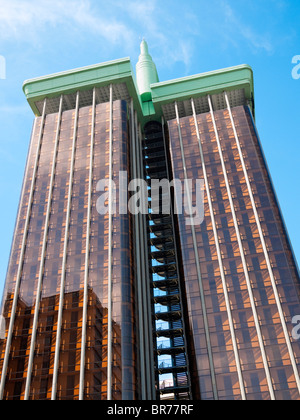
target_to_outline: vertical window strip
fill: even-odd
[[[29,357],[24,399],[29,401],[30,395],[30,390],[33,366],[37,332],[39,312],[42,288],[43,280],[44,267],[46,254],[49,225],[51,210],[53,189],[54,185],[56,162],[57,158],[61,121],[62,117],[63,99],[63,95],[61,95],[59,109],[56,133],[55,144],[54,150],[49,188],[48,202],[47,206],[45,223],[43,241],[40,265],[38,282],[36,295],[35,310],[32,329],[32,333]]]
[[[298,370],[288,331],[277,287],[267,248],[260,221],[255,202],[254,197],[249,178],[239,139],[234,121],[230,104],[227,92],[224,92],[225,99],[231,122],[239,154],[240,159],[245,177],[246,182],[251,202],[263,249],[274,293],[275,298],[281,321],[290,358],[299,392],[300,394],[300,379]]]
[[[112,400],[112,378],[113,370],[112,372],[113,350],[113,331],[112,308],[112,252],[113,218],[112,212],[113,206],[113,183],[112,185],[113,177],[113,86],[111,83],[110,88],[110,111],[109,134],[109,227],[108,250],[108,351],[107,374],[107,400]]]
[[[61,337],[62,321],[63,314],[64,296],[65,287],[66,269],[67,255],[69,232],[70,222],[71,208],[73,185],[73,180],[75,161],[75,157],[77,134],[78,124],[79,106],[80,94],[81,93],[77,92],[74,125],[73,136],[72,151],[69,184],[68,199],[65,230],[64,245],[63,256],[62,269],[60,290],[59,301],[59,307],[57,325],[56,343],[55,350],[54,366],[53,370],[52,391],[52,395],[51,399],[56,400],[57,385],[58,373],[60,350]]]
[[[190,398],[192,398],[192,387],[191,378],[190,365],[188,349],[187,337],[187,333],[184,320],[185,315],[184,311],[183,302],[183,298],[181,282],[182,281],[179,268],[179,263],[178,259],[179,257],[175,235],[174,211],[172,206],[172,212],[171,216],[172,222],[172,228],[174,235],[174,245],[178,275],[178,286],[180,293],[180,303],[182,312],[183,328],[184,333],[185,353],[188,367],[187,372],[188,377],[189,389]],[[167,163],[167,148],[165,132],[165,121],[163,116],[161,121],[162,125],[162,128],[164,148],[165,157]],[[168,180],[170,180],[170,176],[168,164],[167,165],[167,170]]]
[[[150,400],[154,397],[153,393],[154,389],[153,390],[155,379],[153,383],[154,373],[154,358],[153,353],[151,350],[153,340],[152,331],[151,300],[150,284],[148,265],[148,255],[144,252],[148,249],[145,240],[147,236],[146,232],[144,230],[144,220],[145,216],[140,213],[135,217],[137,217],[139,229],[139,239],[140,243],[139,248],[140,248],[142,289],[143,295],[143,303],[145,338],[145,345],[146,353],[145,351],[146,373],[146,382],[147,388],[146,399]],[[136,178],[143,179],[141,164],[143,161],[141,147],[141,142],[139,136],[137,110],[134,113],[134,132],[135,146]]]
[[[39,162],[41,147],[42,143],[43,131],[45,122],[47,99],[44,100],[43,108],[42,117],[39,135],[36,152],[36,155],[33,172],[27,211],[23,237],[16,280],[13,303],[11,313],[9,328],[6,345],[0,387],[0,400],[3,400],[8,365],[11,346],[15,319],[19,295],[20,286],[23,266],[26,246],[26,242],[28,233],[34,193]]]
[[[141,251],[139,231],[138,215],[134,215],[134,229],[136,241],[135,248],[136,270],[137,291],[138,303],[138,326],[140,362],[141,378],[141,390],[142,400],[146,400],[147,398],[148,381],[146,371],[146,359],[145,336],[146,332],[144,327],[145,317],[143,302],[143,296],[142,292],[143,290],[141,270]],[[136,136],[134,110],[133,98],[130,105],[130,116],[131,138],[131,149],[132,171],[132,179],[138,179],[137,168],[137,164],[136,160],[137,156],[136,145]]]
[[[91,218],[92,189],[93,181],[93,169],[94,147],[95,122],[96,104],[96,90],[94,87],[93,92],[92,117],[91,138],[90,152],[89,173],[88,207],[87,212],[87,222],[86,245],[85,263],[84,284],[83,309],[82,322],[81,352],[80,369],[79,396],[79,400],[84,400],[85,376],[86,342],[87,320],[88,298],[88,287],[89,265],[90,240]]]
[[[193,113],[194,120],[198,142],[202,166],[206,188],[210,213],[212,224],[218,259],[222,281],[225,301],[229,323],[235,358],[241,393],[243,400],[246,400],[246,395],[242,371],[238,349],[237,341],[234,326],[233,318],[231,310],[229,295],[227,288],[226,280],[220,247],[215,219],[207,174],[203,151],[199,129],[195,107],[194,102],[192,98],[191,102]]]
[[[213,388],[214,400],[219,400],[218,395],[216,379],[213,356],[209,327],[206,305],[204,292],[204,288],[202,278],[196,236],[195,228],[192,224],[191,228],[193,244],[195,256],[195,260],[200,291],[200,296],[203,313],[204,326],[205,330],[210,368],[212,384]],[[175,102],[175,110],[180,142],[181,155],[183,164],[184,176],[186,181],[188,179],[187,172],[182,136],[180,121],[178,106],[177,102]],[[188,201],[189,213],[192,214],[192,201],[189,190],[187,195]]]
[[[272,400],[275,400],[275,395],[273,387],[272,380],[269,367],[266,353],[264,345],[263,339],[256,307],[254,296],[248,271],[246,260],[244,253],[241,237],[231,192],[225,164],[221,145],[214,114],[211,97],[208,94],[208,99],[211,117],[214,128],[217,143],[225,182],[228,195],[235,228],[240,253],[244,272],[246,281],[253,314],[260,347],[261,352],[266,376],[270,394]]]

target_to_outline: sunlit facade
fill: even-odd
[[[97,181],[109,177],[110,143],[113,151],[112,178],[121,171],[129,171],[129,147],[127,127],[127,109],[125,101],[114,101],[112,105],[112,124],[110,133],[110,103],[79,107],[80,96],[78,93],[76,110],[62,111],[63,98],[58,113],[45,114],[35,119],[23,191],[5,291],[4,316],[8,318],[15,312],[14,328],[8,365],[4,397],[38,399],[50,398],[67,399],[77,399],[81,396],[88,399],[107,399],[108,373],[111,377],[112,399],[133,399],[137,396],[135,372],[136,352],[133,272],[132,267],[132,245],[131,222],[128,214],[113,218],[109,227],[109,216],[98,217],[96,203],[98,196],[96,189]],[[110,340],[111,368],[108,372],[108,344]],[[109,254],[108,250],[109,240],[111,245],[111,270],[108,269]],[[14,301],[17,281],[19,282],[18,299]],[[26,244],[22,243],[25,229],[27,233]],[[5,346],[1,346],[2,363]],[[19,270],[21,258],[23,271]]]
[[[292,318],[300,314],[300,292],[299,273],[255,126],[253,76],[251,67],[242,66],[161,83],[146,44],[143,40],[136,77],[128,58],[24,82],[24,91],[35,117],[2,305],[4,333],[0,341],[0,399],[7,400],[273,400],[300,400],[300,343],[292,337]],[[170,214],[133,214],[119,207],[128,190],[120,182],[119,172],[127,174],[127,181],[139,178],[147,181],[150,198],[152,180],[204,180],[204,223],[189,226],[185,215],[175,213],[176,191],[171,190],[172,204]],[[112,212],[100,215],[97,203],[102,193],[107,193],[105,203]],[[100,192],[99,180],[115,181],[116,195],[107,187]],[[190,196],[190,205],[196,205],[195,195]]]
[[[183,276],[186,288],[190,339],[189,347],[196,362],[193,372],[195,386],[199,383],[198,396],[204,399],[299,399],[299,343],[292,339],[292,318],[299,313],[299,279],[278,206],[266,167],[250,108],[242,106],[231,108],[214,112],[209,98],[210,112],[169,121],[171,162],[175,178],[185,179],[185,169],[189,179],[204,178],[206,183],[205,218],[200,227],[187,227],[184,218],[179,216],[179,238],[181,246]]]

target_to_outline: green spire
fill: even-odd
[[[141,97],[143,102],[151,101],[152,95],[150,86],[151,84],[159,82],[158,74],[157,71],[156,66],[152,59],[151,55],[149,54],[148,45],[144,38],[140,46],[141,50],[141,53],[139,57],[139,60],[136,66],[137,79],[137,83]]]

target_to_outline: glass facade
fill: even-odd
[[[186,117],[168,122],[173,176],[182,180],[186,177],[193,179],[206,179],[209,194],[205,193],[205,218],[201,226],[187,227],[184,215],[178,215],[178,235],[181,246],[182,268],[186,290],[189,324],[189,338],[190,358],[195,360],[196,368],[192,373],[194,389],[202,399],[242,399],[242,391],[247,399],[270,399],[272,395],[277,399],[300,399],[295,375],[299,375],[298,369],[293,369],[293,362],[299,367],[299,343],[292,339],[292,319],[299,309],[299,279],[295,264],[260,146],[250,109],[242,106],[233,108],[231,121],[229,110],[221,110],[199,115]],[[251,190],[263,235],[262,241],[245,177],[246,173],[249,178]],[[236,141],[239,141],[246,169],[244,173]],[[203,288],[205,306],[199,298],[201,292],[199,283]],[[284,316],[285,326],[280,315],[280,305]],[[276,288],[272,285],[271,276],[275,278]],[[200,264],[200,274],[197,270],[196,259]],[[288,340],[284,332],[284,327],[289,331]],[[231,331],[229,316],[234,323]],[[205,317],[208,324],[208,332],[205,328]],[[195,232],[195,244],[193,240],[192,228]],[[226,287],[227,303],[225,298],[224,283]],[[265,241],[267,253],[262,249]],[[193,205],[197,204],[193,193]],[[293,349],[290,353],[288,345]]]
[[[0,315],[0,400],[235,400],[300,400],[300,341],[293,338],[293,318],[300,315],[300,284],[299,273],[254,122],[253,73],[249,66],[241,66],[161,83],[152,83],[151,74],[159,79],[144,39],[136,78],[128,58],[27,81],[23,88],[35,117]],[[204,218],[193,224],[190,211],[200,204],[196,185],[204,185]],[[176,204],[180,203],[178,184],[185,187],[190,179],[194,189],[184,196],[184,212],[178,213]],[[164,190],[165,181],[174,181],[173,185]]]
[[[9,355],[3,399],[24,399],[25,389],[29,386],[29,399],[50,399],[53,391],[53,377],[56,372],[56,391],[54,398],[61,400],[79,399],[81,366],[83,314],[86,309],[86,330],[84,372],[84,399],[107,399],[108,327],[108,255],[109,215],[102,216],[98,214],[96,204],[100,194],[97,190],[97,181],[109,178],[110,127],[110,102],[79,108],[36,118],[32,135],[31,146],[5,290],[2,314],[6,320],[7,335],[12,310],[19,267],[21,263],[21,273],[12,339]],[[112,359],[111,382],[113,399],[135,399],[137,394],[136,383],[136,350],[134,296],[134,279],[132,267],[132,232],[130,215],[112,216],[112,338]],[[130,171],[126,102],[116,100],[113,104],[112,139],[112,178],[118,187],[119,171]],[[87,308],[84,308],[85,273],[88,273],[88,283]],[[5,358],[6,340],[1,341],[1,369]],[[60,294],[62,278],[64,279],[63,305],[60,309]],[[24,233],[26,238],[23,261],[20,257]],[[34,314],[38,314],[35,339],[33,335]],[[28,368],[32,356],[32,370],[29,382]],[[30,206],[28,225],[25,234],[26,215]],[[61,328],[58,327],[59,309],[62,315]],[[33,186],[33,195],[31,207],[29,201],[30,191]],[[40,301],[37,300],[39,281],[41,285]],[[93,166],[90,172],[91,150],[93,150]],[[61,346],[56,351],[56,343],[59,336]],[[37,165],[34,180],[32,180],[35,161]],[[58,357],[58,366],[54,364],[55,356]],[[54,175],[50,192],[52,170]],[[44,246],[46,251],[42,260],[42,252]],[[89,190],[90,184],[92,188],[89,202]],[[89,227],[89,237],[87,242],[88,223]],[[67,228],[67,247],[65,244]],[[36,162],[36,153],[40,154]],[[62,274],[63,263],[65,270]]]

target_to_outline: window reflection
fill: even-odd
[[[228,111],[223,110],[214,112],[219,133],[232,196],[241,234],[242,243],[260,321],[267,355],[277,398],[295,399],[299,397],[297,387],[285,341],[273,290],[240,159]],[[270,398],[256,331],[239,248],[230,207],[218,149],[210,113],[197,116],[217,231],[226,278],[245,385],[248,399],[266,399]],[[254,128],[249,109],[245,107],[233,108],[233,115],[250,179],[255,202],[258,210],[272,266],[276,279],[284,313],[290,313],[299,307],[299,282],[287,239]],[[205,202],[205,219],[203,224],[195,229],[207,310],[217,381],[219,399],[240,399],[241,397],[227,314],[207,198]],[[178,222],[188,306],[190,315],[189,319],[191,346],[194,350],[197,364],[197,374],[193,377],[200,385],[201,398],[212,399],[212,386],[209,368],[207,345],[205,338],[199,288],[195,262],[195,251],[191,240],[192,234],[183,217],[179,214]],[[204,179],[204,175],[201,163],[197,136],[193,117],[180,118],[181,128],[188,178]],[[177,121],[173,120],[168,123],[172,161],[173,177],[183,180],[184,175]]]
[[[65,111],[62,115],[56,164],[43,277],[41,302],[40,306],[30,394],[31,399],[51,399],[52,383],[64,246],[74,127],[77,123],[77,131],[68,243],[67,250],[65,287],[57,391],[57,400],[75,400],[79,398],[79,385],[84,277],[85,268],[90,154],[93,108],[89,106],[79,109],[78,121],[75,121],[75,110]],[[97,193],[96,186],[99,180],[108,177],[109,131],[110,105],[105,103],[96,106],[94,149],[92,205],[89,263],[89,280],[86,350],[85,383],[85,399],[98,400],[107,398],[107,377],[108,299],[107,295],[108,275],[108,218],[98,214],[96,208]],[[55,142],[58,114],[46,115],[29,227],[13,338],[4,399],[24,399],[24,394],[38,279],[49,189],[50,174]],[[135,340],[133,275],[132,266],[132,236],[130,216],[113,217],[113,399],[135,399],[137,395]],[[8,274],[5,294],[4,315],[8,320],[11,310],[24,224],[27,208],[41,118],[37,118],[31,142],[32,143]],[[115,101],[113,107],[114,177],[121,171],[129,171],[129,144],[127,122],[127,102]],[[4,356],[5,342],[1,342],[1,369]]]

